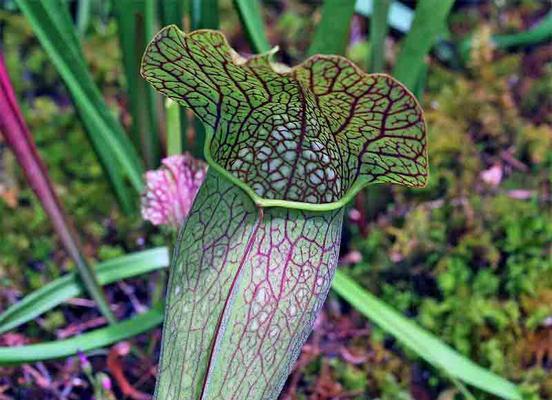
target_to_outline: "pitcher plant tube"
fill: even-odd
[[[190,212],[178,235],[171,264],[159,373],[155,395],[158,400],[276,399],[310,331],[329,290],[338,260],[344,206],[361,188],[374,183],[394,183],[414,187],[425,186],[427,179],[426,129],[422,110],[413,95],[400,83],[385,74],[366,74],[344,57],[314,55],[293,69],[271,62],[274,51],[244,59],[231,48],[223,35],[217,31],[201,30],[186,34],[173,25],[160,31],[146,49],[141,68],[142,76],[158,91],[192,110],[206,127],[205,154],[209,169]]]

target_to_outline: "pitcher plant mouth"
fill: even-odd
[[[219,31],[201,30],[186,34],[174,26],[168,26],[159,32],[147,47],[142,61],[141,74],[160,92],[192,110],[206,127],[205,158],[211,167],[245,191],[258,207],[280,207],[317,211],[330,211],[344,206],[362,188],[373,183],[392,183],[421,188],[427,184],[428,168],[425,123],[422,110],[414,95],[402,84],[385,74],[366,74],[344,57],[315,55],[292,69],[270,61],[276,50],[244,59],[234,51]]]

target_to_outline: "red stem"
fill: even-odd
[[[0,52],[0,131],[5,138],[8,145],[14,153],[18,162],[21,166],[27,181],[41,202],[69,256],[75,261],[80,275],[86,288],[97,303],[103,313],[110,322],[116,322],[110,310],[104,296],[93,272],[87,264],[82,254],[80,245],[76,231],[67,217],[49,179],[46,168],[39,155],[30,132],[25,122],[14,93],[4,61],[3,56]]]

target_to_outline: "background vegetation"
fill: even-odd
[[[433,52],[416,92],[423,104],[429,127],[430,185],[422,190],[377,186],[364,191],[349,210],[344,236],[342,268],[360,284],[482,366],[519,384],[526,400],[552,399],[552,215],[551,211],[552,143],[552,46],[549,41],[500,50],[492,36],[527,30],[550,13],[547,1],[527,1],[457,2],[447,21],[449,35]],[[85,257],[101,262],[134,251],[167,244],[172,233],[156,228],[121,210],[90,144],[67,90],[25,18],[8,1],[0,13],[1,40],[4,57],[26,119],[56,189],[83,239]],[[312,399],[454,399],[469,396],[441,371],[420,360],[335,295],[331,295],[281,398]],[[104,383],[104,396],[137,398],[153,391],[160,333],[158,328],[124,343],[90,354],[84,361],[78,357],[0,368],[0,399],[48,399],[91,398],[95,384]],[[29,188],[13,158],[0,137],[0,310],[75,268],[56,237],[39,201]],[[130,132],[133,127],[117,22],[107,2],[94,2],[90,20],[82,26],[81,39],[87,64],[108,105]],[[321,14],[319,2],[292,0],[262,2],[269,42],[280,46],[278,60],[292,65],[304,59]],[[10,346],[65,338],[106,324],[90,300],[76,297],[31,322],[0,336],[0,346]],[[139,313],[163,296],[164,272],[122,281],[107,287],[107,296],[119,319]],[[370,67],[370,22],[358,12],[352,19],[346,55],[367,71]],[[222,0],[217,19],[234,47],[245,53],[253,53],[231,1]],[[385,43],[385,70],[391,71],[402,43],[401,30],[391,29]],[[199,156],[202,129],[190,119],[185,127],[186,146]],[[493,399],[490,395],[470,389],[476,399]],[[106,383],[104,372],[112,378],[111,390]],[[467,37],[471,39],[471,48],[461,47]],[[155,168],[156,157],[146,163]]]

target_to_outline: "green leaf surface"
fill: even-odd
[[[265,33],[265,26],[261,12],[260,3],[258,0],[234,0],[235,7],[238,11],[242,25],[244,25],[246,31],[253,48],[256,52],[261,53],[269,51],[271,47]]]
[[[394,68],[392,75],[412,90],[414,89],[426,62],[425,58],[436,41],[439,34],[445,30],[446,20],[455,0],[420,0],[417,4],[413,23],[411,29],[405,39]]]
[[[163,320],[162,306],[156,306],[146,313],[138,315],[128,320],[103,328],[91,331],[72,338],[45,343],[21,346],[7,347],[0,347],[0,365],[5,365],[40,361],[68,357],[76,354],[79,352],[85,352],[107,346],[122,340],[127,339],[149,330],[160,324]]]
[[[355,4],[355,0],[325,0],[322,7],[321,15],[321,19],[316,28],[314,37],[308,51],[308,55],[321,54],[335,54],[344,55],[349,38],[351,20],[354,12]]]
[[[91,142],[108,176],[123,209],[129,211],[135,207],[134,193],[129,190],[128,181],[139,193],[142,188],[142,167],[140,161],[124,131],[107,106],[98,89],[94,83],[86,65],[72,22],[65,3],[60,0],[39,1],[25,0],[17,0],[18,5],[28,19],[38,38],[70,91]]]
[[[32,320],[67,300],[83,294],[83,288],[75,274],[71,273],[48,284],[27,296],[0,314],[0,334],[4,333],[17,327],[24,323]],[[99,283],[103,285],[108,284],[131,277],[143,274],[168,266],[169,261],[168,250],[163,247],[153,249],[135,253],[100,263],[96,267],[95,272]]]
[[[228,399],[269,400],[277,397],[326,297],[338,259],[343,211],[315,212],[278,208],[258,209],[248,195],[217,172],[210,169],[186,223],[179,236],[171,265],[162,350],[156,398],[177,400],[192,399],[215,400]]]
[[[383,74],[366,74],[345,58],[337,56],[314,56],[294,68],[276,71],[270,61],[271,53],[244,59],[231,49],[223,35],[216,31],[200,30],[187,35],[172,25],[158,33],[147,49],[142,64],[142,75],[163,94],[192,109],[208,129],[204,154],[211,167],[245,190],[258,205],[317,210],[339,209],[367,184],[388,182],[418,187],[426,185],[427,177],[426,129],[422,111],[413,95],[395,79]]]
[[[373,321],[384,330],[394,336],[404,345],[412,350],[429,363],[441,369],[453,378],[459,379],[480,389],[505,399],[520,400],[521,397],[515,385],[474,363],[451,348],[435,336],[421,328],[415,323],[404,317],[389,306],[365,290],[341,271],[337,271],[333,283],[333,290],[365,316]]]

